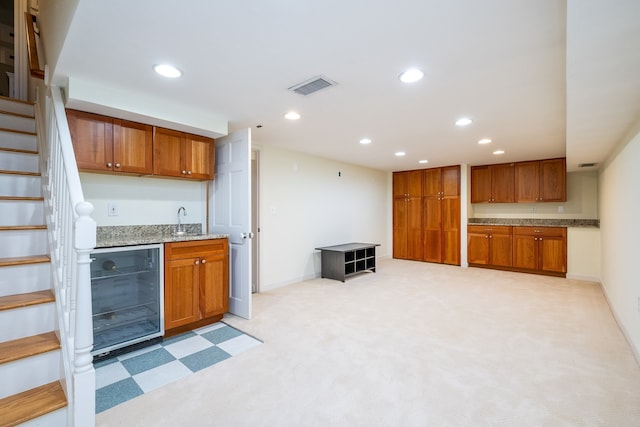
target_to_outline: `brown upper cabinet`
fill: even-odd
[[[566,202],[566,162],[564,158],[551,159],[501,164],[476,166],[471,167],[471,203],[524,203],[547,202]]]
[[[515,183],[516,195],[516,202],[522,203],[541,202],[562,202],[566,201],[566,160],[563,158],[516,163]]]
[[[119,172],[140,175],[151,174],[153,170],[152,163],[152,126],[74,110],[67,110],[67,117],[77,163],[80,170],[107,172]]]
[[[471,203],[513,203],[515,199],[514,188],[515,183],[514,178],[514,163],[477,166],[471,167]]]
[[[214,151],[214,143],[213,139],[173,130],[156,127],[153,134],[154,147],[153,152],[154,160],[153,171],[154,175],[202,180],[213,179]]]

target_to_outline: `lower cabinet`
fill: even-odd
[[[479,266],[512,267],[512,226],[468,226],[468,261],[470,265]]]
[[[165,336],[171,335],[219,321],[228,309],[229,288],[228,279],[228,239],[205,240],[165,243],[165,293],[164,297],[165,313]]]
[[[513,236],[513,244],[514,248],[513,257],[513,266],[518,269],[527,270],[538,273],[564,276],[567,271],[567,236],[565,227],[514,227]]]
[[[470,266],[494,268],[499,269],[565,277],[567,270],[567,236],[566,227],[492,226],[468,225],[468,262]]]

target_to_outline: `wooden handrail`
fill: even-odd
[[[40,68],[38,57],[38,52],[34,26],[36,22],[36,16],[26,12],[25,13],[28,57],[31,76],[45,80],[44,79],[45,75],[44,70]]]

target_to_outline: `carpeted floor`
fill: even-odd
[[[326,279],[317,279],[254,295],[252,320],[248,321],[232,316],[224,317],[227,323],[264,341],[260,346],[96,415],[98,426],[504,426],[640,426],[640,369],[613,317],[598,284],[542,276],[396,260],[380,260],[377,273],[362,274],[343,283]]]

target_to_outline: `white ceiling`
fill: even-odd
[[[634,0],[362,0],[309,2],[298,0],[246,1],[192,0],[185,4],[172,1],[80,0],[53,77],[61,82],[70,76],[127,91],[146,93],[169,104],[197,109],[228,121],[230,131],[251,126],[254,145],[281,147],[387,171],[421,168],[417,160],[429,159],[428,167],[464,163],[473,165],[567,156],[569,171],[584,162],[603,162],[627,130],[640,118],[640,1]],[[319,74],[335,81],[338,85],[305,97],[286,89]],[[169,81],[153,74],[152,64],[169,61],[185,72],[181,79]],[[403,84],[396,77],[410,65],[423,69],[426,78],[412,85]],[[463,115],[475,120],[468,128],[457,128],[453,122]],[[293,108],[303,116],[296,123],[285,120],[282,115]],[[486,136],[494,142],[482,147],[476,142]],[[366,136],[374,142],[364,147],[357,142]],[[408,154],[401,159],[393,155],[400,149]],[[506,150],[502,157],[491,154],[496,149]]]

